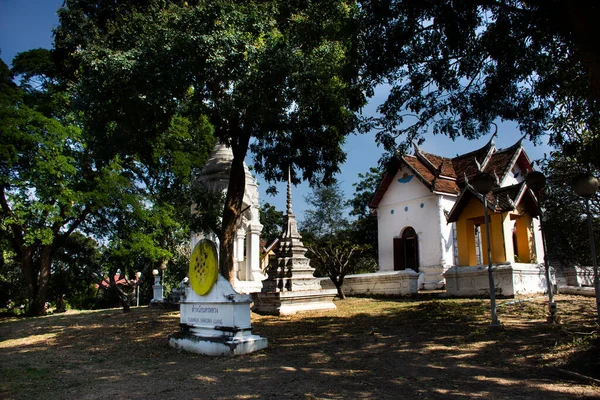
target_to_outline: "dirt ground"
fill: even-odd
[[[416,299],[386,299],[352,298],[336,302],[337,311],[308,313],[283,317],[252,315],[254,332],[270,340],[267,350],[244,356],[211,358],[171,349],[167,343],[167,335],[176,331],[179,323],[179,312],[144,307],[134,308],[128,315],[116,310],[79,312],[75,311],[31,319],[5,320],[0,322],[0,398],[7,399],[415,399],[481,398],[490,399],[555,399],[600,398],[600,372],[600,356],[593,298],[558,295],[557,300],[562,323],[554,325],[545,322],[545,298],[499,301],[498,311],[504,330],[489,330],[489,301],[476,299],[458,300],[422,298]]]

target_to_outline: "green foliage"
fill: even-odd
[[[360,87],[353,83],[349,67],[355,44],[351,40],[357,9],[351,2],[327,1],[306,3],[281,1],[234,3],[227,1],[170,2],[154,1],[120,4],[71,0],[59,12],[61,24],[56,30],[56,52],[66,54],[71,76],[78,80],[77,91],[88,127],[108,145],[118,138],[105,127],[118,125],[120,140],[127,140],[133,147],[118,145],[119,149],[141,149],[161,133],[172,115],[176,114],[182,104],[193,104],[196,111],[209,116],[219,140],[235,145],[241,137],[254,137],[252,148],[256,155],[256,170],[268,178],[282,178],[279,166],[293,163],[305,172],[305,178],[312,178],[318,171],[330,176],[344,157],[339,144],[355,126],[356,119],[351,111],[365,103]],[[112,99],[108,102],[96,101],[103,98]]]
[[[91,308],[94,303],[97,291],[94,286],[97,281],[96,276],[103,273],[104,269],[101,250],[95,240],[79,232],[75,232],[66,239],[65,245],[57,249],[51,268],[51,275],[48,299],[55,303],[63,296],[73,309]]]
[[[0,308],[8,307],[13,311],[18,311],[19,307],[27,305],[28,301],[28,294],[27,287],[22,277],[22,272],[19,264],[15,262],[14,252],[10,250],[9,244],[5,242],[0,247],[2,250],[0,257]]]
[[[354,197],[348,202],[352,209],[350,215],[361,217],[367,217],[371,215],[371,211],[368,204],[371,202],[384,174],[377,167],[372,167],[365,173],[358,173],[359,182],[353,184],[355,192],[354,193]]]
[[[552,152],[549,159],[544,161],[543,170],[548,178],[548,184],[541,197],[544,214],[544,226],[548,253],[550,260],[558,260],[567,265],[592,265],[588,224],[584,200],[576,195],[571,186],[577,175],[588,170],[588,166],[576,157],[570,156],[562,152]],[[600,210],[600,202],[597,194],[590,198],[590,208],[596,243],[600,243],[600,222],[597,216]],[[591,171],[597,177],[600,170],[595,169]]]
[[[13,65],[12,72],[16,75],[21,76],[20,85],[21,89],[29,93],[34,92],[46,92],[51,90],[57,76],[57,72],[49,50],[38,48],[17,54],[13,60],[12,65]]]
[[[350,215],[357,217],[352,223],[355,243],[368,246],[367,252],[373,260],[377,260],[378,240],[377,219],[375,214],[369,209],[369,204],[373,198],[383,176],[379,169],[372,167],[365,174],[359,173],[358,176],[361,180],[353,185],[355,189],[354,193],[354,197],[349,200],[348,204],[351,208]]]
[[[379,109],[383,116],[372,119],[370,126],[378,126],[377,140],[388,150],[396,149],[396,139],[401,139],[403,147],[412,142],[421,143],[425,132],[430,131],[452,137],[476,138],[489,131],[491,125],[496,119],[517,121],[520,129],[534,141],[549,133],[549,144],[563,145],[566,140],[563,118],[570,116],[590,132],[598,132],[599,123],[600,85],[598,66],[599,48],[588,38],[600,36],[600,29],[597,22],[600,10],[595,4],[577,1],[498,1],[492,2],[478,1],[458,2],[447,0],[431,1],[360,1],[364,19],[365,60],[368,72],[374,79],[392,85],[389,96]],[[572,142],[575,147],[582,143]]]
[[[264,226],[261,233],[261,238],[269,244],[271,243],[280,236],[285,221],[284,212],[276,210],[276,208],[268,203],[261,203],[261,206],[259,210],[260,223]]]
[[[36,314],[43,312],[49,289],[52,262],[59,252],[66,247],[72,234],[77,231],[102,235],[107,233],[108,226],[118,210],[129,206],[136,191],[135,185],[124,169],[121,160],[117,158],[101,163],[91,157],[85,135],[76,124],[57,116],[65,115],[64,110],[58,110],[53,117],[27,105],[24,100],[31,102],[38,98],[43,109],[59,105],[52,101],[54,88],[48,91],[41,97],[31,97],[30,93],[22,91],[10,81],[11,75],[3,69],[0,117],[3,121],[0,138],[0,203],[2,213],[0,223],[1,234],[21,269],[28,289],[29,313]],[[19,71],[31,81],[37,73],[35,69],[31,72]],[[57,288],[66,286],[57,282]],[[34,64],[27,64],[30,69]]]
[[[315,186],[311,193],[305,196],[305,201],[310,208],[305,211],[305,218],[300,227],[304,231],[310,232],[317,237],[322,237],[326,235],[330,235],[338,231],[349,228],[349,223],[345,216],[345,202],[343,193],[338,182],[334,182],[329,185],[322,184]]]
[[[292,2],[273,0],[263,2],[197,1],[192,2],[151,0],[122,3],[80,0],[68,0],[59,12],[60,25],[55,31],[55,52],[63,58],[61,74],[73,82],[76,104],[87,131],[95,138],[94,149],[99,154],[108,155],[121,154],[124,159],[135,153],[143,163],[150,157],[155,143],[177,114],[206,115],[218,139],[232,148],[234,156],[228,190],[220,220],[221,272],[228,278],[233,267],[233,241],[242,203],[244,183],[243,161],[249,148],[253,150],[256,171],[270,181],[283,179],[282,166],[295,166],[304,178],[314,183],[319,175],[329,181],[345,158],[342,146],[345,136],[357,128],[358,120],[354,113],[365,103],[364,88],[356,63],[358,46],[354,33],[359,9],[353,1]],[[216,220],[211,217],[199,225],[216,225]]]
[[[183,107],[180,114],[173,116],[162,135],[154,141],[150,153],[125,155],[126,150],[105,152],[75,113],[68,108],[65,99],[74,99],[59,86],[65,83],[56,77],[50,52],[39,49],[20,54],[14,59],[15,70],[21,77],[22,88],[16,86],[6,65],[1,65],[0,117],[4,123],[0,127],[0,202],[1,208],[0,233],[4,250],[22,271],[22,279],[18,284],[27,286],[30,314],[42,314],[45,301],[65,298],[72,306],[90,305],[94,296],[91,284],[106,271],[111,277],[118,268],[131,277],[137,271],[143,271],[144,276],[150,277],[152,268],[173,257],[175,248],[188,240],[192,189],[192,171],[202,166],[215,142],[212,127],[206,117],[190,114]],[[95,241],[106,244],[101,249]]]
[[[321,185],[314,188],[312,193],[306,197],[306,201],[312,208],[305,212],[305,220],[302,224],[303,240],[309,251],[308,255],[311,260],[311,264],[319,275],[329,277],[336,286],[339,298],[345,298],[342,287],[344,278],[347,274],[370,272],[376,271],[376,263],[370,252],[371,248],[370,244],[361,244],[356,241],[356,233],[349,222],[344,216],[344,201],[342,192],[338,183],[328,186]]]

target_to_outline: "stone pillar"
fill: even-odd
[[[437,198],[438,220],[438,225],[440,252],[440,265],[443,269],[447,263],[446,256],[447,256],[446,245],[446,240],[450,240],[450,236],[448,234],[448,239],[446,239],[444,232],[444,226],[447,225],[446,220],[443,203],[442,202],[442,196],[438,194]],[[443,275],[439,278],[443,281]]]
[[[163,293],[163,286],[161,285],[153,285],[153,297],[152,301],[162,301],[164,300]]]
[[[475,234],[474,225],[472,221],[465,218],[461,218],[456,222],[457,226],[457,236],[458,248],[459,264],[462,266],[476,265],[477,261],[475,247]]]
[[[492,263],[496,264],[514,260],[514,253],[512,241],[512,231],[509,216],[507,212],[506,215],[501,213],[497,214],[490,214],[490,239],[492,251]],[[486,250],[484,259],[486,264],[488,263],[487,256],[487,248]],[[505,240],[506,235],[510,235],[509,240]],[[512,255],[512,259],[507,258]]]
[[[155,281],[153,287],[153,298],[150,303],[157,302],[161,302],[164,300],[164,296],[163,292],[164,288],[163,287],[160,283],[160,275],[155,275],[154,280],[155,278]]]
[[[234,275],[240,280],[248,280],[247,272],[244,264],[244,239],[246,235],[246,232],[244,228],[239,228],[236,233],[236,238],[234,242],[234,265],[235,271]]]
[[[535,257],[535,250],[534,246],[531,246],[532,242],[531,238],[533,233],[531,230],[531,217],[527,214],[518,217],[515,222],[515,226],[517,241],[517,255],[521,263],[528,263],[532,261]]]
[[[260,234],[262,231],[263,226],[259,223],[249,223],[246,238],[246,262],[245,266],[246,272],[246,280],[257,281],[261,281],[265,278],[261,271],[260,260]]]

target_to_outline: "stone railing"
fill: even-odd
[[[383,295],[406,296],[412,295],[418,293],[418,281],[419,275],[416,271],[410,270],[387,272],[381,272],[364,274],[348,275],[344,278],[344,282],[342,287],[346,295]],[[335,289],[335,287],[329,278],[321,278],[321,284],[324,289]]]
[[[495,288],[495,293],[500,296],[511,297],[517,294],[542,293],[547,291],[544,269],[543,265],[537,264],[511,263],[513,264],[501,264],[493,266],[493,272]],[[487,266],[482,265],[465,267],[457,266],[453,266],[443,274],[446,281],[446,290],[449,295],[456,296],[489,296],[489,282]],[[551,280],[553,280],[554,271],[551,271]]]
[[[592,266],[571,266],[567,267],[563,267],[562,273],[566,281],[567,286],[574,286],[578,287],[585,286],[593,286],[594,277],[593,268]]]

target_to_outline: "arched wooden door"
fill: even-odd
[[[403,230],[402,236],[398,238],[394,238],[394,270],[404,270],[408,268],[418,272],[419,268],[418,245],[418,237],[415,231],[411,226]]]

